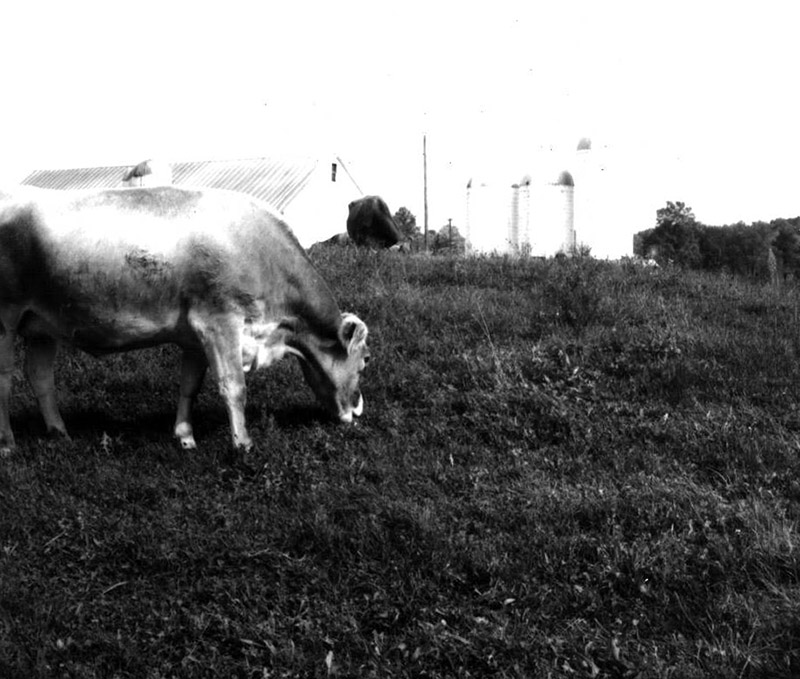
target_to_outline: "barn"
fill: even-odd
[[[281,157],[261,157],[238,159],[187,161],[170,163],[166,171],[161,168],[157,183],[169,183],[169,169],[173,185],[229,189],[252,195],[268,203],[291,227],[302,245],[306,248],[345,230],[349,203],[364,194],[338,155],[325,156]],[[106,166],[63,169],[43,169],[33,171],[22,180],[22,184],[49,189],[72,189],[113,188],[123,186],[123,178],[131,170],[131,166]]]

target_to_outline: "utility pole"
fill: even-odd
[[[428,209],[427,186],[427,151],[426,136],[424,133],[423,138],[423,161],[424,187],[424,251],[427,252],[428,248]]]

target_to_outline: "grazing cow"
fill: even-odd
[[[391,247],[400,241],[402,237],[398,228],[385,201],[378,196],[366,196],[350,203],[347,224],[347,233],[356,245],[383,248]]]
[[[210,365],[228,412],[234,447],[248,449],[252,446],[245,424],[245,373],[291,354],[299,358],[305,378],[328,413],[346,423],[364,409],[358,380],[369,356],[366,325],[353,314],[341,314],[332,294],[287,226],[255,199],[230,191],[162,187],[73,192],[23,188],[12,194],[0,194],[0,454],[7,454],[15,444],[8,417],[16,335],[26,342],[26,371],[50,434],[68,435],[56,404],[52,363],[61,340],[95,355],[172,343],[182,347],[180,390],[174,434],[185,449],[195,448],[190,409]]]

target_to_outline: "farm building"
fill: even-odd
[[[170,163],[171,180],[174,185],[229,189],[249,194],[264,201],[289,224],[302,245],[306,248],[345,230],[349,202],[364,195],[340,158],[336,155],[327,157],[271,158],[265,157],[224,160],[207,160]],[[32,172],[20,183],[49,189],[78,189],[123,187],[123,179],[135,169],[128,166],[107,166],[86,168],[38,170]],[[125,185],[144,185],[156,183],[169,183],[169,171],[164,169],[164,163],[153,163],[160,170],[150,178],[136,171],[125,181]]]

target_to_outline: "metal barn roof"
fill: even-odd
[[[94,168],[84,168],[57,170],[35,170],[20,183],[43,188],[64,190],[69,189],[109,188],[120,187],[122,176],[128,167],[98,167]]]
[[[172,163],[173,185],[200,186],[233,190],[249,194],[267,202],[281,212],[305,188],[318,165],[324,161],[316,158],[280,159],[263,157],[246,159],[194,161]],[[130,166],[112,166],[106,167],[84,168],[34,171],[22,180],[22,184],[51,189],[120,188],[123,176]],[[333,157],[335,161],[349,174],[339,158]],[[330,168],[323,165],[322,170],[330,173]]]
[[[304,189],[320,160],[309,158],[290,160],[281,160],[266,158],[252,158],[240,160],[225,160],[182,162],[173,164],[173,184],[178,185],[188,185],[235,190],[252,195],[270,204],[281,211]]]

